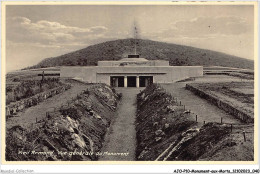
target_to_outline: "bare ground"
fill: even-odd
[[[135,161],[136,135],[135,125],[136,105],[136,97],[137,93],[139,93],[141,89],[133,88],[118,88],[116,92],[122,93],[122,100],[118,107],[118,109],[113,122],[111,123],[110,128],[105,138],[105,143],[104,141],[102,152],[105,153],[107,152],[112,153],[126,153],[129,155],[104,155],[99,158],[100,161]]]

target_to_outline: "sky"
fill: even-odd
[[[134,38],[134,22],[138,29],[138,38],[178,44],[213,50],[248,59],[254,59],[254,7],[249,5],[197,5],[193,6],[189,5],[118,5],[7,5],[6,10],[6,68],[8,72],[37,64],[42,60],[46,58],[53,57],[68,53],[98,43],[111,40],[130,38]]]

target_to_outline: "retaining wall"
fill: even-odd
[[[39,103],[55,95],[63,92],[71,87],[71,85],[69,84],[64,84],[64,85],[51,89],[35,95],[31,97],[25,99],[19,100],[21,101],[14,102],[6,106],[6,115],[12,115],[17,113],[25,109],[38,104]]]
[[[205,99],[209,101],[214,104],[221,109],[231,114],[242,121],[246,123],[253,123],[254,121],[254,116],[247,113],[238,108],[235,108],[238,106],[233,106],[232,104],[222,101],[218,98],[206,92],[201,90],[201,89],[195,87],[190,84],[186,84],[186,89],[187,89],[191,91],[197,95],[201,96],[200,97]]]

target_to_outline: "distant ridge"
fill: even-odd
[[[168,60],[170,63],[170,65],[187,66],[197,65],[208,66],[224,66],[247,69],[254,69],[254,61],[230,55],[214,51],[186,46],[155,41],[138,39],[137,52],[140,56],[150,60],[160,59],[161,60]],[[129,54],[133,53],[135,39],[122,39],[120,40],[110,41],[90,46],[83,49],[79,50],[66,54],[56,57],[51,58],[47,58],[42,61],[36,65],[30,67],[25,69],[40,68],[59,66],[92,66],[97,65],[97,61],[106,60],[118,60],[125,57]]]

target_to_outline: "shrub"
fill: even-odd
[[[20,79],[19,78],[15,78],[14,77],[13,82],[20,82]]]
[[[71,108],[61,108],[60,111],[62,115],[66,116],[67,115],[72,118],[76,120],[80,119],[81,117],[81,115],[79,114],[77,109],[75,108],[69,107]]]

